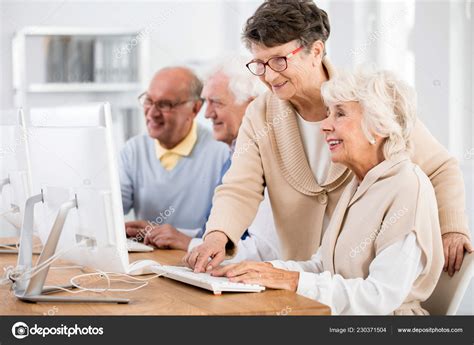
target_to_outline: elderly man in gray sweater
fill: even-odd
[[[162,248],[170,247],[162,243],[161,238],[173,233],[177,242],[195,237],[204,226],[215,188],[220,181],[221,170],[229,155],[228,146],[213,139],[211,132],[196,122],[195,118],[204,102],[200,98],[202,84],[192,71],[183,67],[164,68],[157,72],[151,81],[148,90],[139,97],[143,109],[148,133],[134,137],[127,142],[120,154],[119,166],[123,208],[126,215],[132,208],[138,220],[126,223],[127,235]]]

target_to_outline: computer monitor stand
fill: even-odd
[[[0,196],[2,192],[4,187],[5,186],[10,184],[10,179],[9,177],[0,180]],[[18,253],[18,250],[16,249],[0,249],[0,254],[13,254]],[[10,243],[6,244],[2,244],[2,246],[11,247],[16,247],[16,243]]]
[[[19,248],[21,243],[17,242],[15,243],[2,243],[0,244],[0,248],[4,248],[0,250],[0,254],[19,254],[20,252]],[[42,253],[40,249],[33,249],[32,254],[38,255]],[[15,223],[11,222],[7,217],[6,220],[8,222],[15,227],[19,226]],[[24,226],[22,225],[19,229],[20,235],[21,233]],[[33,224],[32,224],[27,227],[31,229],[33,228]],[[38,201],[43,201],[41,197]],[[13,208],[12,211],[13,213],[15,208]],[[20,236],[20,240],[21,240],[21,236]]]
[[[8,176],[7,178],[1,179],[0,180],[0,192],[2,191],[3,187],[9,184],[10,184],[10,179]]]
[[[41,271],[29,279],[27,283],[26,289],[22,289],[26,284],[16,284],[15,290],[15,294],[18,299],[27,302],[45,302],[96,303],[128,303],[129,299],[120,298],[98,297],[85,297],[53,296],[48,294],[62,291],[53,287],[48,288],[44,285],[51,263],[48,263]],[[63,227],[70,210],[78,207],[77,197],[73,200],[69,200],[61,205],[56,218],[38,261],[37,267],[41,265],[54,255]],[[32,229],[34,214],[34,204],[43,200],[43,193],[28,199],[25,211],[25,220],[23,224],[28,226],[31,225],[31,228],[24,228],[21,234],[21,241],[20,254],[18,260],[18,266],[28,267],[28,265],[31,261],[32,251]],[[30,254],[26,253],[28,249]]]

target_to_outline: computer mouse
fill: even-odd
[[[151,268],[153,266],[159,266],[161,265],[157,262],[152,260],[140,260],[130,263],[129,268],[127,273],[130,275],[139,275],[154,274],[154,273]]]

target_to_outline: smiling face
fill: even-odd
[[[250,100],[241,103],[237,103],[234,95],[229,89],[229,79],[223,72],[219,72],[214,75],[205,83],[201,96],[205,99],[207,106],[205,116],[213,122],[213,131],[215,139],[227,143],[229,146],[236,137],[246,110]]]
[[[275,72],[267,65],[265,75],[259,77],[262,82],[279,98],[283,100],[290,100],[296,97],[301,97],[305,89],[311,89],[310,85],[317,84],[324,76],[319,76],[319,67],[321,62],[324,46],[321,42],[317,41],[309,53],[304,49],[287,59],[287,68],[281,72]],[[286,56],[291,52],[297,49],[301,45],[296,40],[274,47],[266,47],[258,44],[252,43],[250,48],[253,56],[253,61],[257,60],[263,62],[267,62],[270,58],[280,56]]]
[[[191,128],[193,120],[199,110],[200,106],[196,101],[191,101],[177,106],[169,111],[158,111],[155,106],[144,107],[145,119],[148,132],[151,137],[158,140],[163,147],[172,148],[185,138]],[[190,85],[192,77],[187,69],[171,68],[160,71],[155,75],[148,88],[146,97],[152,102],[169,102],[173,104],[191,99],[190,90]]]
[[[331,160],[335,163],[339,163],[345,165],[354,171],[359,167],[367,164],[367,162],[371,162],[379,160],[382,142],[381,138],[374,136],[376,142],[372,145],[365,135],[362,129],[363,109],[359,102],[352,101],[350,102],[342,102],[329,106],[327,118],[321,122],[321,130],[325,135],[331,155]]]

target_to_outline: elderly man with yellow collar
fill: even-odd
[[[120,154],[120,177],[123,207],[126,214],[133,209],[138,220],[126,223],[126,234],[161,248],[160,237],[173,233],[177,234],[176,241],[184,240],[197,235],[205,223],[215,187],[219,183],[221,170],[229,155],[227,146],[213,139],[212,133],[196,122],[195,118],[203,103],[201,99],[202,83],[189,69],[182,67],[163,68],[157,72],[151,81],[148,90],[139,97],[143,107],[148,134],[140,135],[129,140]]]

